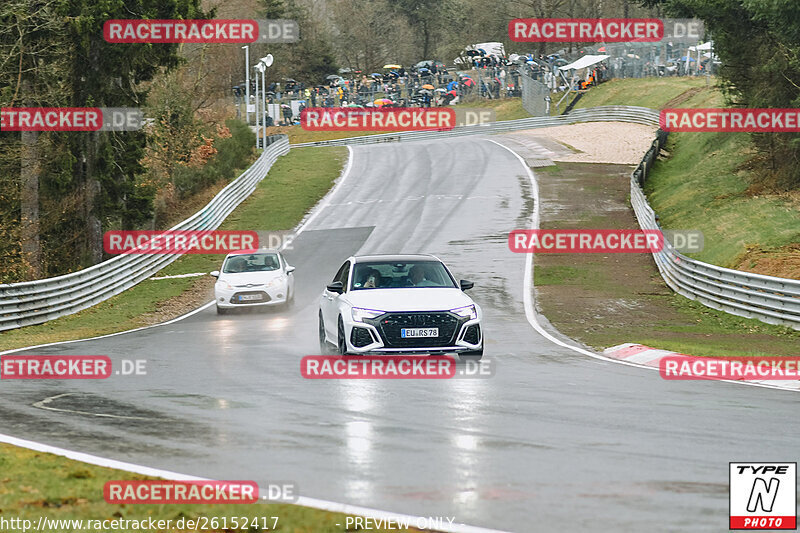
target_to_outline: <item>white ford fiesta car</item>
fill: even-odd
[[[209,274],[217,278],[214,290],[217,313],[223,314],[231,309],[249,307],[290,306],[294,297],[294,267],[289,265],[278,251],[261,249],[257,250],[243,250],[231,253],[226,256],[221,271],[213,271]]]
[[[320,348],[324,354],[333,345],[339,354],[407,354],[411,353],[434,354],[457,353],[462,356],[481,357],[483,353],[482,310],[463,292],[473,287],[473,283],[465,280],[457,282],[443,262],[431,255],[377,255],[350,257],[340,268],[321,296],[319,308],[319,336]]]

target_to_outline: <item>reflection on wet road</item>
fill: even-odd
[[[147,359],[147,375],[90,382],[4,382],[0,399],[2,433],[126,461],[215,479],[293,480],[306,496],[424,516],[456,516],[456,521],[513,531],[602,529],[619,531],[668,530],[720,531],[727,521],[727,462],[741,460],[794,460],[798,440],[784,429],[797,408],[794,394],[718,383],[662,381],[656,373],[593,360],[553,345],[535,333],[525,319],[522,295],[525,256],[507,251],[506,232],[526,225],[534,206],[524,169],[509,152],[483,139],[467,138],[448,141],[355,147],[352,173],[286,255],[296,267],[296,305],[290,312],[246,313],[218,316],[211,309],[174,324],[110,338],[38,349],[36,354],[106,354],[117,364],[122,359]],[[301,379],[300,357],[317,353],[317,296],[345,258],[354,253],[433,253],[445,261],[457,276],[475,281],[471,295],[485,310],[486,358],[496,361],[497,372],[491,379],[335,381]]]

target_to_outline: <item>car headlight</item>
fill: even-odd
[[[465,317],[471,319],[477,319],[477,311],[475,305],[471,305],[453,309],[449,311],[461,317]]]
[[[352,316],[353,320],[359,322],[363,322],[363,319],[375,318],[385,313],[384,311],[368,309],[354,307],[352,310]]]
[[[227,281],[221,280],[217,280],[217,285],[221,288],[228,290],[233,290],[233,286],[229,283]]]

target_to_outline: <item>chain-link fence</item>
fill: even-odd
[[[550,91],[548,87],[540,81],[534,79],[526,74],[520,75],[522,96],[522,104],[524,109],[533,116],[545,116],[550,114]]]

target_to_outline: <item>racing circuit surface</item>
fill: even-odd
[[[526,256],[509,252],[506,241],[509,230],[529,227],[535,203],[526,170],[512,153],[486,139],[469,137],[454,140],[355,147],[351,172],[285,254],[296,268],[296,306],[290,311],[216,316],[213,307],[176,323],[113,337],[32,350],[29,354],[108,355],[118,369],[120,359],[147,359],[147,376],[113,376],[106,381],[4,381],[0,404],[2,433],[114,459],[213,479],[251,479],[263,486],[274,481],[294,481],[304,496],[423,516],[455,516],[457,522],[516,532],[593,530],[624,531],[678,530],[715,531],[727,529],[728,461],[784,461],[796,455],[796,436],[791,432],[798,398],[789,392],[717,382],[661,380],[658,373],[586,357],[556,345],[536,333],[524,315],[523,286]],[[469,294],[483,307],[487,359],[497,366],[489,379],[415,380],[304,380],[300,374],[300,357],[317,353],[317,299],[344,259],[354,253],[420,253],[437,254],[458,277],[476,282]]]

